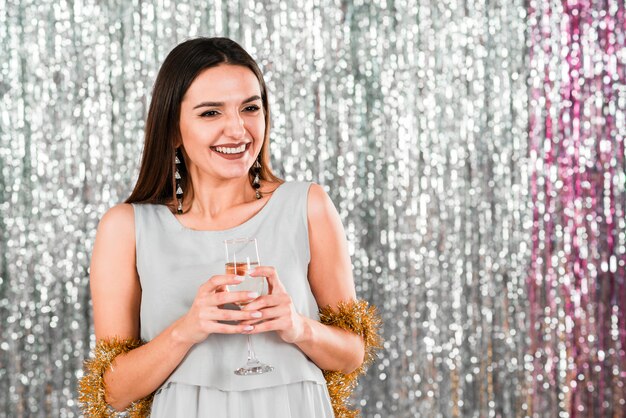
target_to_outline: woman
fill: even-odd
[[[88,416],[106,416],[113,411],[129,410],[132,416],[173,417],[328,417],[347,413],[339,398],[331,401],[321,370],[337,387],[345,376],[349,387],[376,343],[375,313],[362,302],[357,302],[344,232],[336,210],[324,190],[316,184],[281,181],[269,168],[269,106],[265,83],[256,63],[237,43],[225,38],[200,38],[183,42],[170,52],[158,74],[147,119],[143,156],[137,184],[127,201],[108,210],[99,224],[91,262],[90,277],[97,347],[81,385],[80,399]],[[246,292],[224,292],[227,285],[238,284],[237,276],[224,274],[223,240],[247,236],[257,237],[263,264],[252,275],[267,277],[270,291],[237,311],[223,305],[250,300]],[[232,371],[245,359],[247,334],[252,335],[259,358],[276,367],[272,372],[256,376],[237,376]],[[318,320],[318,307],[326,307],[324,324]]]

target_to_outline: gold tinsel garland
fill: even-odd
[[[337,371],[322,371],[325,377],[333,408],[336,418],[354,418],[360,416],[360,411],[351,409],[348,403],[349,398],[357,384],[357,377],[363,374],[376,358],[376,351],[382,347],[382,339],[379,334],[382,321],[375,307],[362,300],[355,300],[346,302],[340,302],[335,310],[328,306],[320,309],[320,321],[324,324],[338,327],[357,334],[364,338],[365,354],[363,363],[358,369],[349,374],[344,374]]]
[[[105,392],[104,373],[111,365],[116,356],[141,346],[145,342],[132,339],[125,339],[115,337],[108,339],[103,339],[96,344],[92,358],[85,361],[84,366],[84,375],[79,383],[79,395],[78,400],[86,417],[95,418],[112,418],[122,414],[112,409],[105,401]],[[153,394],[132,403],[123,416],[130,418],[143,418],[148,416],[151,408]]]

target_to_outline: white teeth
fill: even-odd
[[[245,151],[246,145],[247,144],[244,144],[236,148],[224,147],[215,147],[215,150],[221,153],[228,154],[236,154]]]

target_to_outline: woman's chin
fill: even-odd
[[[239,180],[248,179],[248,170],[244,169],[245,170],[236,170],[225,172],[220,173],[216,176],[220,179],[226,181],[232,181]]]

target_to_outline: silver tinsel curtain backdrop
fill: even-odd
[[[364,417],[624,417],[626,413],[626,153],[626,21],[624,1],[561,0],[429,1],[405,0],[182,1],[164,0],[0,0],[0,417],[77,417],[76,384],[94,341],[88,283],[88,266],[98,220],[109,207],[126,199],[136,179],[142,147],[144,121],[156,72],[168,52],[178,43],[193,36],[229,36],[242,44],[258,61],[268,81],[272,111],[273,167],[286,179],[312,180],[326,186],[342,217],[348,235],[358,294],[378,306],[384,318],[384,348],[353,396]]]

